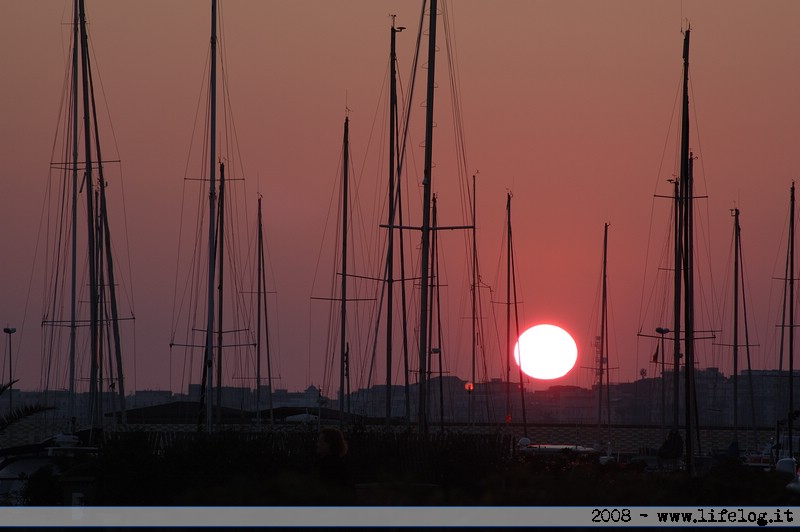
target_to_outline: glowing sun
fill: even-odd
[[[539,379],[555,379],[566,375],[575,365],[577,358],[577,345],[569,333],[557,326],[546,324],[539,324],[525,331],[520,336],[514,350],[515,361],[526,375]]]

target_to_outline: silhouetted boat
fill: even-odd
[[[800,449],[800,436],[794,435],[794,420],[800,413],[794,406],[793,384],[794,362],[794,313],[795,299],[794,295],[795,245],[795,186],[792,182],[790,194],[789,227],[785,274],[783,279],[784,283],[784,292],[782,312],[780,355],[778,367],[779,382],[778,389],[783,391],[783,365],[784,337],[788,334],[788,358],[789,362],[788,381],[788,401],[785,418],[776,420],[776,431],[774,439],[759,450],[745,453],[743,460],[745,464],[752,466],[797,471],[797,465],[795,455]]]
[[[72,466],[98,454],[98,447],[84,445],[78,436],[61,434],[35,444],[24,445],[0,450],[0,506],[11,506],[22,505],[26,503],[25,491],[29,478],[41,472],[46,471],[53,476],[57,476],[67,471]],[[80,500],[75,502],[80,505]]]
[[[261,380],[260,369],[261,331],[265,318],[260,312],[266,308],[261,205],[259,200],[259,241],[256,303],[259,315],[256,331],[239,323],[247,313],[243,308],[241,290],[233,289],[245,275],[237,268],[244,262],[235,243],[239,238],[237,226],[236,191],[231,185],[243,180],[236,175],[238,151],[229,147],[235,140],[224,127],[218,127],[218,91],[224,102],[230,101],[225,91],[224,76],[218,77],[218,64],[225,55],[220,53],[218,26],[220,15],[217,0],[211,0],[209,70],[203,86],[208,91],[207,130],[202,140],[204,152],[199,171],[200,177],[186,175],[184,179],[200,181],[197,210],[201,214],[191,219],[190,248],[193,254],[184,255],[179,251],[176,293],[181,289],[186,291],[185,297],[175,296],[182,304],[173,308],[173,327],[170,348],[184,349],[185,356],[195,363],[186,365],[185,382],[196,383],[197,358],[201,358],[198,409],[196,419],[199,430],[213,432],[215,424],[220,424],[223,400],[223,368],[236,367],[231,361],[234,354],[256,351],[256,375],[257,411],[261,410]],[[232,123],[232,113],[228,110],[225,117],[225,127]],[[184,259],[190,265],[182,272]],[[252,374],[240,378],[254,379]],[[226,146],[232,153],[225,154]],[[188,302],[184,307],[183,298]]]
[[[48,214],[56,220],[56,233],[52,237],[57,249],[46,256],[55,259],[55,264],[48,266],[52,300],[43,313],[43,348],[48,361],[42,369],[45,383],[44,402],[48,401],[51,366],[58,366],[63,342],[59,331],[68,328],[68,401],[66,415],[56,418],[56,430],[63,431],[39,443],[0,449],[0,504],[23,504],[26,481],[34,474],[47,468],[55,476],[79,462],[97,454],[98,448],[92,444],[103,429],[103,356],[108,355],[108,374],[116,373],[107,384],[112,391],[119,424],[126,424],[125,388],[116,293],[116,284],[106,199],[105,162],[102,156],[90,58],[84,0],[74,0],[74,8],[68,102],[71,106],[65,137],[65,161],[51,163],[51,168],[60,172],[63,180],[55,213]],[[89,387],[90,402],[85,413],[79,412],[76,403],[76,390],[79,328],[88,329],[88,339],[81,340],[81,345],[88,345],[87,358],[90,364]],[[84,297],[79,290],[78,267],[83,264],[88,264],[89,317],[79,315],[78,301]],[[85,194],[86,232],[80,230],[78,197]],[[79,235],[85,236],[84,249],[79,250]],[[68,316],[60,316],[63,306],[69,309]],[[82,147],[84,159],[80,159],[79,152]],[[57,411],[46,406],[43,410]]]
[[[63,132],[58,137],[64,150],[51,161],[51,172],[60,174],[48,183],[57,183],[56,190],[48,190],[52,202],[46,212],[53,234],[48,234],[46,260],[53,262],[46,265],[44,275],[49,286],[42,315],[42,380],[46,402],[50,401],[48,394],[54,387],[63,389],[64,384],[52,384],[53,373],[64,368],[68,399],[66,411],[58,411],[57,429],[69,434],[87,428],[92,440],[97,430],[102,430],[103,412],[108,408],[121,411],[120,423],[125,424],[126,383],[123,370],[120,320],[127,319],[119,315],[117,293],[119,280],[115,270],[107,198],[106,166],[113,162],[103,158],[89,46],[84,0],[74,0],[70,65],[67,76]],[[88,382],[89,404],[78,407],[76,383],[82,379]],[[82,268],[89,269],[84,279],[78,271]],[[86,205],[78,208],[81,193]],[[105,403],[109,398],[114,402],[110,406]],[[78,367],[85,362],[89,368]]]

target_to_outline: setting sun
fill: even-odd
[[[577,345],[569,333],[557,326],[546,324],[539,324],[522,333],[514,350],[515,360],[525,374],[531,377],[545,380],[558,378],[567,374],[575,365],[577,358]]]

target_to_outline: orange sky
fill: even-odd
[[[458,68],[467,173],[478,173],[478,245],[483,281],[494,288],[493,301],[505,300],[504,229],[506,190],[512,190],[518,292],[524,323],[555,322],[573,332],[579,347],[579,366],[593,366],[591,346],[596,330],[603,223],[609,221],[609,283],[612,381],[633,381],[649,363],[656,341],[636,337],[661,325],[641,310],[653,289],[670,203],[653,195],[672,193],[668,180],[675,173],[678,120],[674,108],[681,78],[682,27],[691,22],[692,149],[700,157],[696,164],[701,224],[699,280],[719,319],[697,327],[719,329],[717,343],[729,343],[731,207],[741,208],[750,323],[754,363],[763,368],[777,365],[775,328],[782,287],[772,278],[782,275],[790,184],[800,171],[800,70],[798,66],[800,4],[794,1],[493,1],[458,0],[447,5]],[[407,88],[420,2],[358,0],[279,2],[242,0],[222,3],[225,60],[249,210],[240,215],[254,224],[257,190],[263,193],[276,324],[276,387],[298,389],[323,382],[326,307],[308,298],[331,295],[328,284],[338,266],[321,251],[328,209],[335,189],[345,107],[350,109],[353,163],[362,181],[359,198],[373,241],[379,233],[376,204],[385,171],[375,154],[384,147],[371,129],[381,122],[391,12],[407,30],[398,36],[399,76]],[[206,163],[190,147],[208,50],[210,7],[196,0],[87,2],[94,66],[102,81],[122,165],[136,321],[136,355],[126,354],[128,389],[182,388],[183,355],[169,353],[178,237],[185,169]],[[6,1],[0,41],[0,160],[2,164],[0,321],[19,330],[13,338],[14,372],[25,390],[39,387],[41,278],[30,279],[67,58],[71,2]],[[442,225],[462,224],[445,45],[442,39],[438,61],[434,181]],[[466,327],[463,234],[441,234],[446,255],[448,336],[445,346],[447,372],[469,378],[469,347],[455,330]],[[408,173],[411,199],[421,195],[424,77],[422,69],[413,105]],[[707,344],[700,348],[700,364],[730,370],[728,351]],[[487,346],[487,377],[501,377],[496,348]],[[592,375],[579,368],[561,382],[588,386]],[[419,224],[421,211],[413,204],[406,221]],[[383,381],[382,362],[377,362],[372,383]],[[107,154],[115,151],[111,136],[104,140]],[[109,194],[123,188],[110,178]],[[232,373],[226,384],[243,385]],[[8,372],[6,347],[1,370]],[[354,377],[353,389],[367,383]],[[122,238],[121,221],[113,230]]]

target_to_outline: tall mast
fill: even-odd
[[[601,425],[602,419],[603,387],[604,378],[605,376],[607,425],[610,432],[610,375],[608,365],[607,340],[607,258],[608,228],[609,224],[605,222],[604,227],[602,274],[602,295],[601,314],[600,337],[600,350],[598,374],[599,378],[598,415],[598,430]]]
[[[511,194],[510,191],[507,195],[506,213],[507,211],[507,239],[506,243],[507,255],[507,260],[506,277],[507,281],[506,300],[506,380],[505,384],[506,390],[506,415],[505,420],[506,424],[510,424],[512,420],[511,395],[510,389],[511,383],[510,375],[511,369],[512,354],[514,346],[511,341],[511,319],[510,315],[511,305],[511,248],[512,244],[510,224],[511,222]]]
[[[788,456],[792,457],[794,452],[792,439],[793,431],[794,395],[793,393],[794,347],[794,294],[795,260],[795,187],[793,181],[791,187],[790,230],[790,254],[789,279],[789,351],[788,355],[789,373],[788,377],[789,391],[789,407],[787,419],[788,444],[789,450]]]
[[[79,5],[79,13],[81,48],[81,78],[82,89],[84,138],[85,164],[84,184],[86,188],[86,199],[88,234],[87,246],[89,271],[90,311],[90,358],[91,362],[90,385],[90,393],[92,408],[90,416],[91,428],[97,423],[97,410],[95,405],[98,397],[98,391],[97,387],[98,373],[99,344],[98,339],[98,309],[97,304],[98,298],[96,252],[96,244],[95,211],[93,193],[94,188],[92,174],[91,125],[91,119],[89,111],[88,34],[87,36],[85,9],[84,2],[80,0]]]
[[[218,232],[217,243],[218,283],[217,288],[218,292],[217,309],[217,342],[216,391],[217,423],[220,424],[222,420],[222,366],[223,344],[223,291],[224,277],[223,273],[224,259],[224,228],[225,222],[224,215],[225,193],[225,169],[224,164],[220,164],[219,192],[218,193]]]
[[[115,352],[118,377],[114,385],[120,394],[121,422],[126,423],[123,374],[110,231],[108,221],[101,146],[90,59],[85,5],[84,0],[74,0],[71,84],[72,201],[71,208],[71,271],[69,335],[69,394],[67,412],[70,433],[74,431],[76,418],[75,396],[78,311],[78,196],[81,190],[86,190],[86,249],[89,272],[88,284],[89,292],[88,304],[89,356],[90,369],[89,386],[89,416],[90,430],[100,425],[102,418],[102,365],[103,345],[106,340],[108,353]],[[110,309],[112,333],[104,338],[105,317]],[[79,150],[83,142],[84,162],[79,161]],[[108,286],[109,302],[105,301],[105,286]],[[95,163],[97,167],[97,183],[93,177]],[[83,177],[78,175],[83,165]]]
[[[755,445],[757,440],[756,425],[756,416],[755,399],[753,387],[753,382],[751,358],[750,353],[749,330],[747,312],[746,291],[742,290],[741,295],[743,319],[745,348],[748,372],[748,387],[751,416],[752,439],[750,444]],[[737,223],[739,236],[737,253],[741,261],[743,256],[742,252],[741,229]],[[744,268],[740,266],[739,283],[743,289],[745,284],[744,273]]]
[[[258,203],[258,271],[257,290],[258,294],[257,313],[257,362],[256,366],[257,376],[256,392],[257,420],[260,428],[261,418],[261,344],[262,305],[266,343],[266,349],[267,377],[269,385],[268,408],[270,412],[270,426],[274,427],[274,418],[272,396],[272,386],[271,361],[269,339],[269,323],[267,310],[266,289],[266,274],[264,250],[262,215],[262,198],[259,194]]]
[[[212,410],[210,404],[212,394],[213,376],[213,338],[214,316],[214,292],[215,268],[214,251],[216,247],[215,235],[216,225],[215,213],[216,199],[215,167],[216,153],[216,66],[217,30],[217,0],[212,0],[211,27],[211,62],[209,88],[210,96],[210,140],[209,209],[209,235],[208,290],[205,362],[206,432],[212,432]]]
[[[473,424],[474,408],[474,387],[476,383],[476,361],[477,339],[477,292],[478,288],[477,279],[477,273],[478,269],[477,258],[476,229],[477,224],[476,217],[476,177],[473,173],[472,216],[472,286],[471,301],[472,311],[471,330],[472,334],[471,351],[471,377],[472,389],[468,389],[468,421]]]
[[[680,349],[681,323],[681,301],[682,291],[681,276],[682,264],[681,260],[682,248],[681,240],[682,236],[682,220],[681,179],[674,179],[674,226],[673,230],[674,236],[674,286],[673,329],[674,333],[673,342],[673,420],[672,429],[677,432],[679,425],[679,381],[681,357]]]
[[[681,149],[681,182],[683,190],[683,239],[684,243],[683,256],[683,269],[685,296],[684,305],[685,340],[685,368],[684,381],[687,467],[688,475],[695,475],[692,438],[695,429],[693,425],[694,403],[693,382],[694,362],[694,305],[693,282],[693,180],[692,155],[689,150],[689,99],[688,91],[690,27],[686,29],[685,35],[683,55],[684,62]]]
[[[263,249],[262,220],[262,199],[259,193],[258,202],[258,223],[257,244],[258,248],[257,263],[257,301],[256,305],[257,309],[256,358],[256,413],[257,427],[261,429],[261,404],[260,400],[261,384],[261,330],[262,314],[261,310],[263,285],[262,287]]]
[[[385,413],[387,425],[391,423],[392,411],[392,351],[393,329],[393,297],[394,237],[394,224],[396,203],[395,194],[396,160],[395,150],[396,146],[397,97],[396,76],[396,34],[405,28],[395,26],[395,17],[392,15],[392,22],[390,42],[390,93],[389,116],[389,190],[387,250],[387,268],[386,281],[387,285],[386,342],[386,406]]]
[[[734,221],[734,283],[733,306],[733,393],[734,397],[733,406],[733,427],[734,435],[733,442],[738,443],[738,375],[739,371],[738,367],[739,349],[738,337],[739,321],[738,311],[739,301],[739,264],[740,242],[739,209],[734,207],[733,211]]]
[[[508,301],[509,305],[513,304],[514,308],[515,326],[515,338],[518,340],[520,336],[516,284],[516,279],[514,257],[514,252],[511,223],[511,194],[509,191],[507,200],[508,220],[508,251],[509,271],[510,275],[509,280],[509,284],[512,288],[513,292],[513,303],[509,297]],[[521,361],[521,353],[520,355],[520,363],[518,366],[518,372],[520,389],[521,407],[523,426],[523,435],[527,438],[527,422],[525,402],[525,391]],[[508,348],[513,351],[513,344]]]
[[[116,294],[116,281],[114,271],[114,264],[111,243],[111,234],[108,220],[104,173],[97,114],[94,96],[92,73],[90,67],[89,76],[92,114],[93,118],[95,139],[95,147],[98,163],[98,186],[99,210],[98,239],[105,242],[105,261],[108,278],[109,304],[110,304],[113,346],[117,369],[117,376],[116,387],[120,403],[120,418],[123,425],[127,424],[124,377],[119,322],[118,308]]]
[[[345,117],[344,126],[343,155],[342,182],[342,238],[341,277],[340,358],[340,392],[339,403],[340,425],[344,425],[345,378],[347,361],[346,326],[347,280],[347,232],[348,210],[348,179],[349,157],[349,117]]]
[[[71,291],[70,314],[69,371],[69,384],[68,415],[69,431],[73,432],[75,428],[71,423],[75,415],[75,375],[76,353],[77,295],[77,235],[78,191],[79,187],[78,178],[78,118],[79,114],[78,93],[78,60],[80,47],[79,34],[79,15],[83,5],[80,0],[75,0],[74,9],[72,83],[72,184],[72,208],[71,212],[72,222],[71,255]]]
[[[432,179],[433,116],[434,109],[435,69],[437,10],[437,0],[431,0],[429,10],[429,37],[426,109],[425,150],[423,184],[423,212],[421,246],[421,264],[419,366],[419,428],[421,433],[427,432],[427,426],[426,413],[427,409],[426,398],[427,376],[425,372],[427,367],[427,361],[428,329],[427,325],[430,247],[430,218]]]

